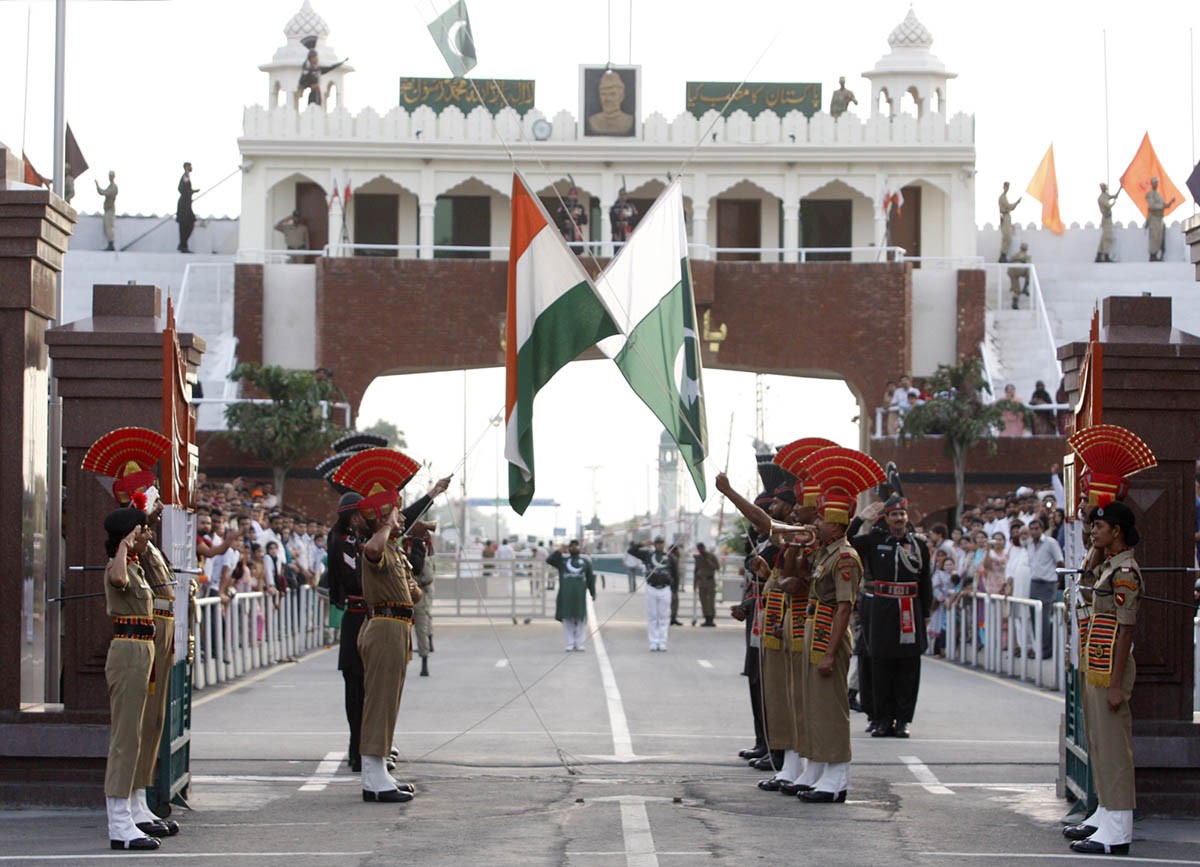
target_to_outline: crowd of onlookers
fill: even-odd
[[[1003,424],[997,435],[1008,437],[1018,437],[1032,435],[1063,435],[1069,412],[1055,407],[1065,406],[1068,396],[1062,383],[1053,399],[1040,379],[1028,401],[1022,402],[1013,384],[1007,384],[998,400],[1006,402],[1003,412]],[[884,421],[882,429],[877,435],[895,436],[899,434],[905,417],[910,410],[927,402],[933,397],[923,380],[913,380],[909,375],[902,375],[896,380],[887,380],[879,410]]]
[[[983,593],[1043,601],[1042,657],[1048,656],[1051,649],[1050,615],[1055,601],[1060,598],[1061,584],[1056,569],[1063,566],[1063,550],[1067,528],[1064,510],[1057,505],[1062,493],[1038,492],[1023,486],[1012,493],[987,498],[982,505],[965,508],[956,527],[937,522],[922,528],[929,542],[932,560],[932,582],[935,605],[929,624],[934,655],[944,653],[947,613],[965,602],[966,594]],[[1030,645],[1032,635],[1017,634],[1026,641],[1026,653],[1033,658],[1039,650]],[[1025,618],[1014,620],[1020,630],[1028,628]],[[978,614],[982,618],[983,605],[976,603]],[[1008,629],[1007,616],[1002,629]]]
[[[269,484],[250,486],[240,479],[220,484],[204,481],[199,482],[197,502],[197,552],[201,573],[198,577],[201,597],[219,596],[225,605],[238,592],[262,591],[273,598],[305,585],[316,588],[325,570],[328,526],[322,521],[287,510],[281,510]]]

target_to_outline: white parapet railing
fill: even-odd
[[[1050,620],[1052,631],[1052,656],[1050,660],[1041,660],[1043,641],[1043,603],[1039,600],[967,591],[961,594],[946,613],[946,659],[1059,691],[1065,690],[1064,665],[1065,627],[1063,602],[1055,603]],[[1052,664],[1047,678],[1046,661]]]
[[[328,598],[315,589],[304,586],[281,594],[267,595],[260,591],[240,593],[225,601],[216,596],[197,599],[199,614],[195,629],[195,657],[193,665],[193,689],[198,690],[234,679],[255,670],[283,662],[295,661],[299,656],[324,645],[326,625],[328,621]]]

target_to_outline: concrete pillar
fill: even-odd
[[[692,236],[691,243],[697,245],[690,251],[692,259],[707,260],[715,258],[709,246],[708,233],[708,217],[710,209],[710,204],[708,192],[707,177],[702,174],[697,174],[692,181],[692,199],[693,205]]]
[[[798,261],[799,228],[799,179],[794,172],[789,171],[784,178],[784,194],[782,204],[783,234],[783,262],[793,263]]]

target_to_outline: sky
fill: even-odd
[[[961,0],[917,0],[913,10],[934,36],[933,51],[958,77],[949,83],[948,110],[975,115],[977,155],[976,221],[996,223],[996,198],[1005,179],[1021,194],[1051,142],[1055,147],[1062,217],[1068,225],[1096,220],[1097,182],[1115,184],[1147,130],[1174,183],[1181,188],[1197,158],[1193,30],[1200,29],[1200,2],[1020,1],[964,6]],[[70,0],[67,4],[66,116],[93,170],[79,180],[75,205],[86,213],[102,206],[91,182],[117,171],[119,213],[171,213],[182,161],[192,161],[198,215],[238,215],[241,192],[236,178],[207,190],[236,169],[243,107],[267,102],[267,75],[257,69],[284,43],[283,26],[300,7],[300,0]],[[769,0],[738,4],[708,0],[621,0],[576,4],[553,0],[467,0],[479,59],[476,78],[535,78],[538,107],[550,117],[563,108],[578,114],[578,64],[633,63],[641,66],[643,108],[674,118],[683,110],[686,80],[821,82],[827,98],[844,74],[866,117],[871,86],[861,75],[888,51],[887,36],[908,12],[909,0],[856,0],[816,4]],[[656,456],[660,428],[606,361],[570,364],[543,392],[536,404],[539,494],[563,505],[508,518],[513,531],[541,535],[590,517],[595,502],[603,521],[617,521],[652,507],[657,486],[646,475]],[[469,372],[465,401],[461,371],[376,382],[361,408],[361,424],[386,416],[402,392],[436,396],[422,413],[388,418],[408,433],[410,451],[440,474],[465,466],[472,496],[495,496],[500,430],[488,423],[504,403],[501,373],[496,370]],[[314,8],[330,26],[329,44],[357,70],[347,78],[346,99],[352,112],[370,106],[384,113],[397,103],[399,77],[449,74],[425,26],[445,4],[314,0]],[[50,172],[53,87],[54,3],[0,0],[0,142],[27,153],[44,175]],[[765,439],[778,444],[813,434],[857,446],[856,407],[843,383],[769,377]],[[708,370],[709,479],[726,464],[725,449],[733,416],[731,479],[745,492],[755,487],[749,449],[756,421],[753,375]],[[1027,197],[1013,217],[1023,224],[1038,221],[1041,206]],[[1123,195],[1113,210],[1117,222],[1141,218]],[[1189,201],[1168,220],[1193,212]]]

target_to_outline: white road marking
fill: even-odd
[[[325,758],[319,763],[315,772],[304,785],[300,786],[299,791],[323,791],[336,775],[338,769],[347,756],[346,751],[334,751],[326,754]]]
[[[998,684],[1049,700],[1061,705],[1064,701],[1061,693],[1023,684],[1006,678],[964,667],[950,661],[937,659],[933,657],[924,657],[929,663],[942,665],[957,671],[987,680],[991,683]]]
[[[1055,783],[974,782],[952,782],[941,784],[951,789],[964,788],[976,788],[1027,791],[1044,790],[1057,788]],[[894,785],[905,787],[910,786],[924,786],[922,782],[899,782]]]
[[[916,756],[898,756],[899,760],[905,764],[920,784],[931,794],[952,795],[953,791],[942,784],[928,767]]]
[[[290,775],[271,776],[267,775],[245,775],[193,774],[191,778],[192,782],[214,784],[273,783],[307,783],[314,779],[310,776]],[[359,781],[359,775],[350,773],[340,776],[331,776],[326,779],[328,783],[346,783]]]
[[[600,629],[597,626],[592,635],[603,688],[605,693],[613,744],[613,758],[619,761],[632,761],[639,758],[633,751],[631,737],[622,699]],[[593,601],[588,596],[587,607],[589,620],[593,623],[599,623]]]
[[[590,800],[605,802],[617,802],[621,808],[622,831],[625,847],[623,854],[626,858],[626,867],[659,867],[658,855],[656,851],[646,806],[648,801],[668,801],[663,797],[651,797],[626,795],[595,798]]]
[[[955,852],[921,852],[920,855],[938,858],[987,858],[1007,861],[1018,860],[1064,860],[1078,862],[1084,860],[1111,860],[1113,856],[1103,855],[1085,855],[1076,853],[1064,854],[1012,853],[1007,852],[987,853]],[[1118,857],[1121,864],[1143,863],[1147,864],[1200,865],[1200,861],[1179,859],[1142,858],[1127,855]]]
[[[698,659],[698,664],[702,667],[708,669],[713,669],[714,667],[712,663],[708,660],[704,659]]]
[[[509,663],[508,659],[499,659],[495,664],[495,668],[502,668],[507,667]]]
[[[347,852],[343,851],[239,852],[181,853],[169,853],[154,851],[133,855],[141,861],[148,861],[158,859],[197,859],[201,858],[242,859],[312,857],[344,858],[348,856],[364,856],[376,854],[370,851]],[[15,861],[28,861],[33,862],[52,861],[117,860],[127,861],[131,857],[130,853],[115,852],[111,854],[32,855],[18,855],[0,856],[0,862]]]

